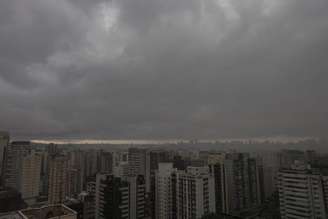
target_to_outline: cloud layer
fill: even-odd
[[[1,0],[0,8],[0,129],[9,130],[16,136],[45,137],[122,138],[206,138],[286,135],[301,136],[325,136],[328,125],[328,61],[328,0],[243,0],[114,0],[110,1],[68,0]]]

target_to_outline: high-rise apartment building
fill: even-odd
[[[304,168],[291,169],[287,169],[279,171],[278,176],[278,186],[279,194],[280,210],[281,218],[284,219],[294,218],[301,219],[312,219],[327,218],[328,185],[327,180],[327,176],[323,176],[320,170],[309,169],[302,167]]]
[[[7,187],[14,188],[22,194],[22,198],[28,203],[30,204],[34,203],[39,195],[40,191],[41,160],[41,155],[35,151],[32,147],[30,142],[21,141],[13,142],[5,148],[4,167],[3,175],[4,177],[4,185]]]
[[[277,186],[276,188],[277,182],[277,175],[280,168],[280,154],[276,152],[265,152],[267,153],[263,153],[260,155],[261,159],[263,174],[263,195],[264,199],[267,199],[271,197],[277,190]]]
[[[155,218],[155,194],[156,190],[155,181],[155,174],[158,169],[158,167],[159,163],[164,162],[168,162],[169,160],[169,154],[167,151],[161,150],[151,150],[147,151],[147,163],[146,163],[149,168],[145,168],[150,171],[146,173],[147,197],[147,215],[151,216],[151,218]]]
[[[111,174],[97,174],[96,185],[96,219],[108,218],[119,219],[140,219],[145,218],[145,181],[142,175],[137,176],[125,177],[117,177]]]
[[[282,150],[279,155],[280,162],[280,166],[283,168],[287,168],[287,169],[291,167],[295,162],[302,163],[306,163],[306,159],[305,154],[303,151],[297,150]]]
[[[139,148],[129,148],[128,151],[128,168],[129,166],[128,175],[131,176],[135,176],[140,175],[144,176],[146,189],[147,197],[147,208],[146,212],[147,216],[152,214],[153,205],[151,200],[152,198],[150,192],[151,194],[151,154],[147,149]],[[124,164],[121,169],[121,172],[125,173]]]
[[[178,219],[188,218],[192,218],[199,219],[203,216],[216,211],[215,206],[215,195],[214,178],[209,173],[209,167],[188,167],[186,171],[178,171],[176,181],[176,193],[177,215]]]
[[[68,160],[66,156],[62,155],[54,155],[49,158],[49,182],[48,197],[49,204],[62,203],[68,194]]]
[[[263,180],[261,180],[262,175],[260,174],[262,170],[259,167],[257,159],[248,157],[250,155],[246,153],[215,153],[208,155],[208,162],[210,169],[210,173],[214,176],[215,182],[216,206],[216,211],[224,213],[237,213],[260,204],[263,198],[261,195],[261,186],[263,186]]]
[[[44,151],[40,154],[41,158],[41,165],[40,182],[40,196],[46,197],[48,196],[48,192],[49,174],[49,162],[48,164],[49,155],[47,151]]]
[[[130,167],[128,162],[121,162],[119,165],[114,167],[113,170],[113,174],[116,176],[120,177],[127,176],[131,175],[130,171]]]
[[[4,162],[5,150],[7,146],[8,148],[9,140],[9,133],[5,132],[0,132],[0,185],[2,185],[3,181],[3,171],[4,167],[3,166]]]
[[[12,142],[5,148],[4,163],[3,174],[4,184],[6,187],[15,188],[16,190],[20,190],[20,185],[22,165],[23,157],[27,154],[28,154],[32,147],[31,148],[31,143],[26,141],[14,141],[16,142]]]
[[[129,148],[128,151],[128,161],[131,175],[141,175],[146,176],[146,171],[147,162],[146,157],[147,151],[146,149],[136,148]]]
[[[78,194],[82,192],[81,174],[81,173],[80,169],[70,168],[67,170],[68,176],[68,196],[71,197],[77,197]]]
[[[83,193],[79,194],[78,198],[83,204],[83,219],[94,219],[95,217],[95,197],[94,195],[87,192],[81,192]]]
[[[39,196],[40,190],[40,185],[41,163],[41,155],[32,150],[22,158],[22,165],[20,170],[20,174],[19,191],[20,191],[25,202],[29,203],[27,204],[32,204],[36,202],[37,197]]]
[[[177,218],[175,219],[192,218],[199,219],[203,216],[210,213],[215,213],[215,192],[214,177],[210,175],[208,167],[187,167],[187,171],[179,171],[173,167],[173,163],[160,163],[159,168],[156,174],[156,219]]]
[[[220,153],[216,152],[218,153],[212,153],[208,155],[208,160],[207,162],[209,166],[210,173],[214,178],[215,197],[216,211],[218,213],[224,213],[228,212],[228,205],[227,183],[226,176],[224,163],[225,159],[225,153]]]
[[[86,156],[86,152],[81,150],[74,150],[76,151],[72,151],[68,154],[69,158],[69,168],[73,177],[70,181],[75,185],[71,188],[75,188],[76,192],[81,192],[84,188],[85,190],[87,179],[87,173],[86,168],[88,161],[87,162],[88,157]]]
[[[128,218],[129,214],[128,213],[129,206],[128,191],[128,184],[125,182],[121,182],[120,178],[116,178],[111,175],[97,175],[96,190],[96,219],[113,218]]]
[[[128,151],[124,150],[122,151],[115,151],[112,153],[113,157],[113,165],[114,167],[120,165],[120,163],[124,162],[128,162]]]
[[[322,181],[323,187],[324,199],[326,211],[326,215],[328,215],[328,172],[326,168],[321,174],[322,174]]]
[[[228,212],[236,212],[250,208],[257,205],[261,203],[259,177],[257,166],[255,158],[250,158],[248,153],[229,153],[226,157],[224,164],[227,183],[226,186],[226,191],[228,195]]]
[[[95,176],[97,174],[98,170],[98,152],[95,150],[89,150],[84,153],[84,168],[85,174],[84,174],[86,178],[91,176]]]
[[[176,196],[177,196],[176,189],[176,175],[177,169],[173,167],[173,163],[159,163],[158,171],[156,173],[156,180],[155,184],[156,186],[155,201],[155,205],[156,219],[176,219],[177,215]]]
[[[124,178],[122,179],[128,182],[129,186],[129,204],[130,202],[129,211],[130,219],[142,219],[146,218],[145,210],[146,200],[146,189],[145,180],[144,176],[140,175],[136,176],[132,176]]]
[[[112,153],[108,152],[101,151],[99,157],[99,172],[104,173],[112,173],[113,171],[113,157]]]

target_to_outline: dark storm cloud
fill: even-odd
[[[328,126],[328,89],[326,85],[328,64],[327,60],[328,44],[328,2],[324,0],[294,0],[288,1],[274,0],[143,0],[139,1],[123,0],[102,1],[48,0],[5,0],[0,2],[0,129],[9,129],[14,135],[40,137],[179,138],[197,137],[202,138],[288,135],[307,136],[323,136]]]

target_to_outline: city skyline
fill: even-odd
[[[268,141],[258,142],[253,141],[205,142],[194,140],[179,143],[155,144],[83,144],[73,143],[61,144],[41,142],[33,142],[26,140],[17,141],[10,138],[10,133],[0,132],[0,207],[0,218],[10,218],[14,219],[25,218],[53,218],[92,219],[210,219],[236,218],[249,219],[326,218],[328,210],[328,160],[327,141],[322,140],[306,139],[302,141],[284,143]]]
[[[311,140],[319,140],[313,137],[302,137],[280,136],[275,137],[268,137],[246,138],[228,138],[206,139],[104,139],[81,139],[77,138],[65,139],[66,138],[60,139],[45,138],[43,139],[29,139],[34,143],[48,144],[52,143],[57,144],[115,144],[119,145],[122,144],[133,144],[140,145],[159,144],[157,145],[165,144],[169,144],[188,143],[192,142],[197,143],[208,143],[225,142],[229,142],[238,141],[246,143],[252,141],[250,142],[259,143],[268,141],[275,143],[296,143],[300,141]]]
[[[245,219],[328,219],[328,42],[328,0],[83,0],[0,0],[0,219]]]

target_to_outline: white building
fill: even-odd
[[[155,205],[156,219],[170,219],[174,217],[172,217],[174,205],[172,197],[176,195],[172,189],[173,188],[175,187],[176,175],[177,169],[173,168],[173,164],[171,163],[159,163],[159,167],[157,172],[156,173],[155,186],[156,190],[155,195]]]
[[[311,170],[301,169],[294,169],[290,170],[283,170],[279,171],[278,176],[278,185],[280,206],[280,210],[281,218],[284,219],[294,218],[301,219],[310,219],[327,218],[327,215],[325,203],[325,198],[327,201],[327,192],[324,188],[328,186],[327,182],[327,178],[323,176],[319,172]]]
[[[176,193],[177,204],[178,218],[194,218],[199,219],[203,216],[210,213],[215,213],[215,198],[214,177],[210,176],[208,167],[188,167],[186,172],[179,171],[177,175],[176,188],[177,188]]]
[[[160,163],[159,168],[156,174],[156,218],[159,219],[176,218],[180,219],[189,218],[194,218],[199,219],[203,216],[209,213],[215,213],[215,198],[214,177],[209,174],[209,167],[188,167],[186,171],[178,171],[174,168],[172,163]]]

